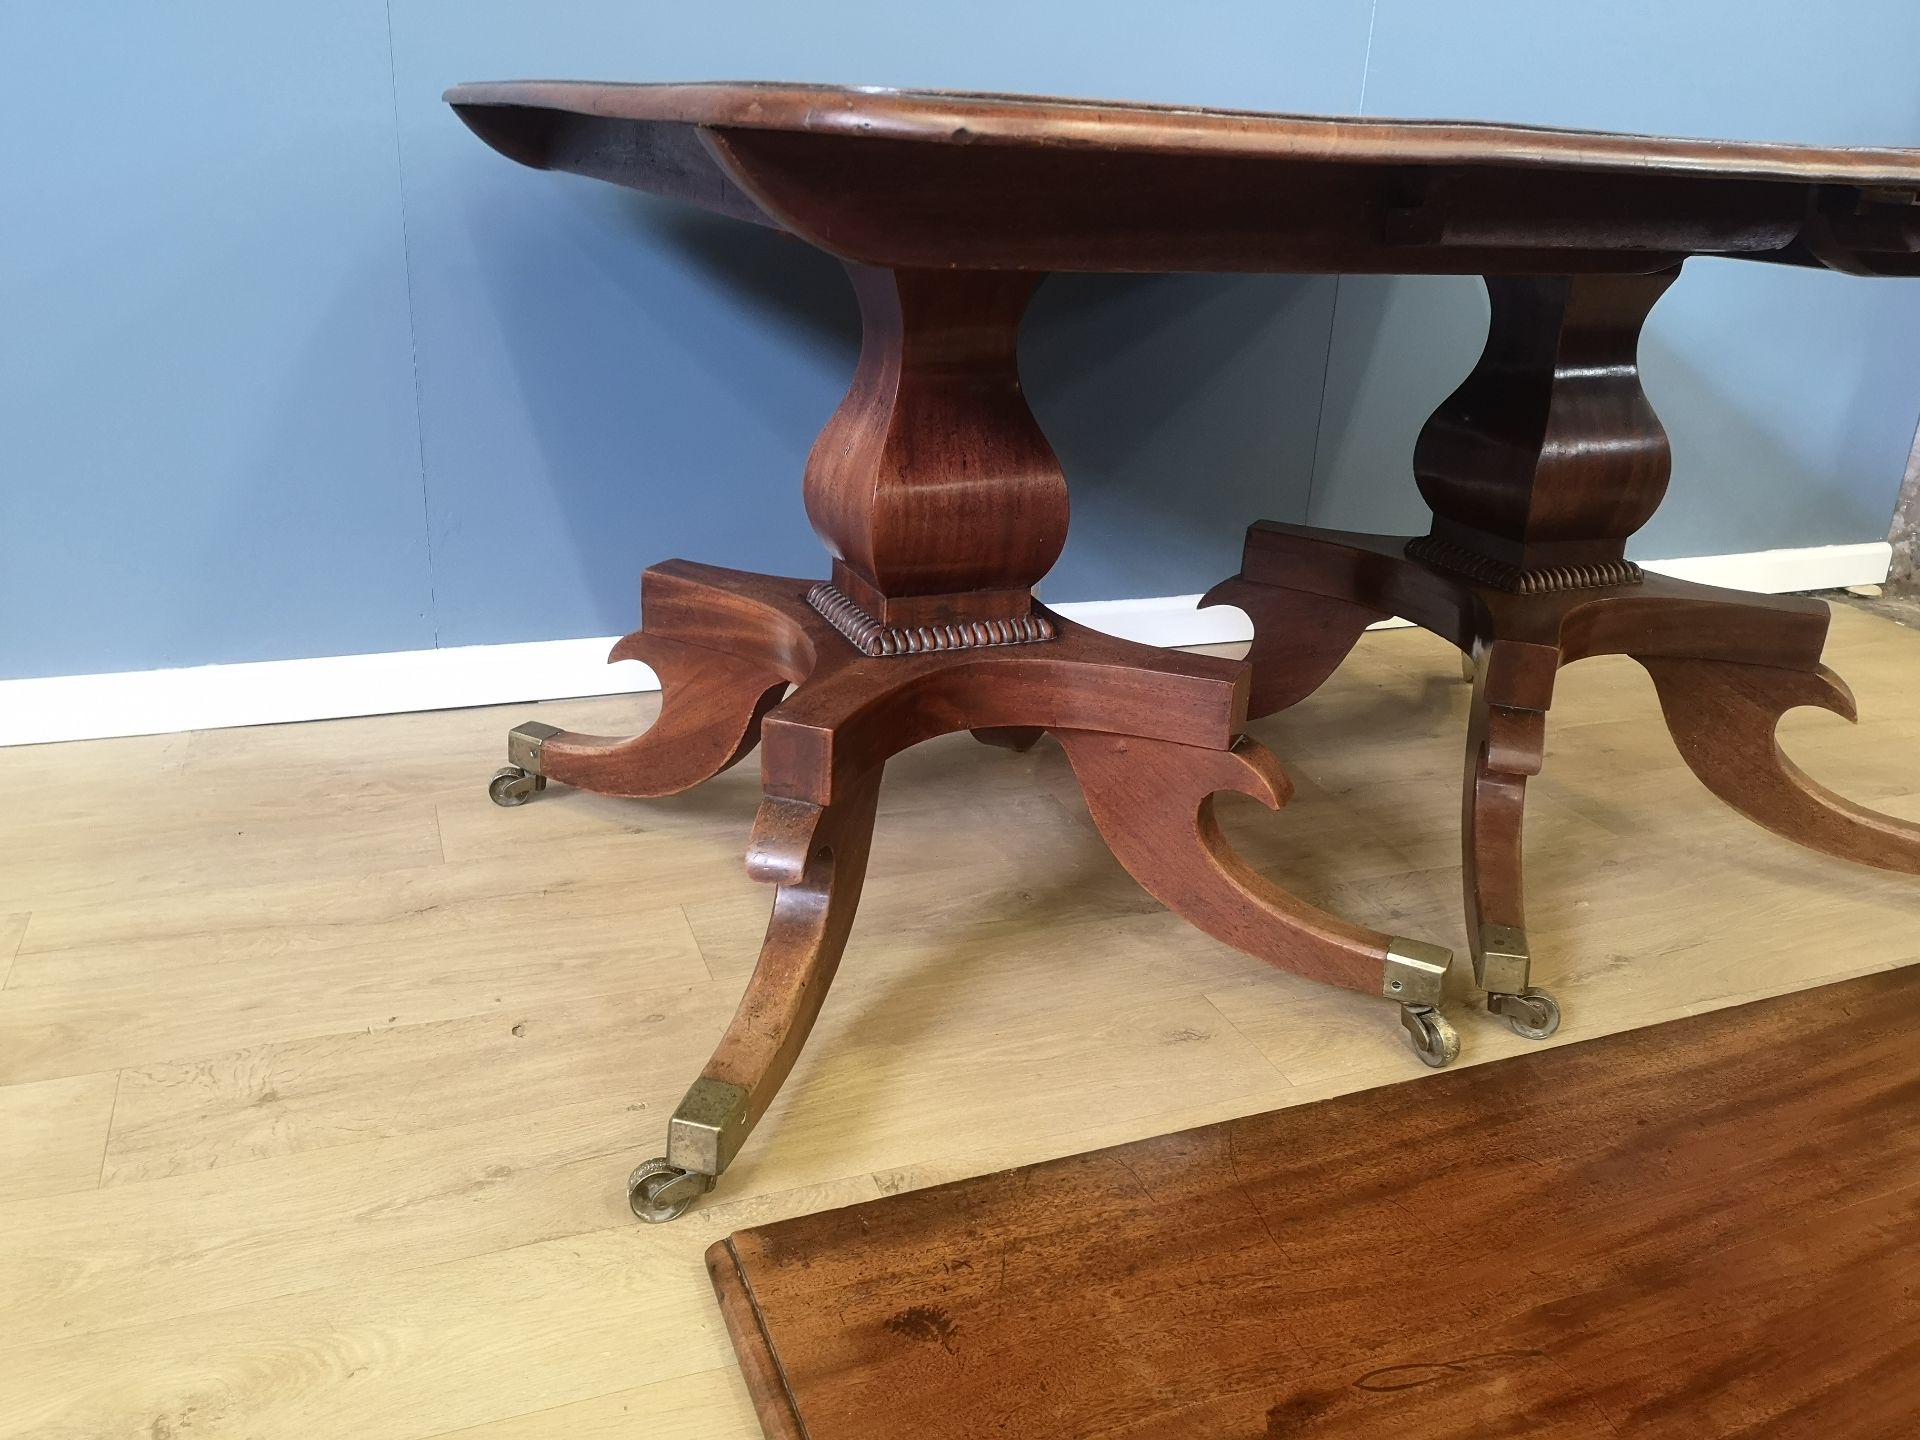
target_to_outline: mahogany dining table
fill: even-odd
[[[1813,704],[1853,718],[1852,696],[1821,660],[1828,613],[1818,600],[1750,595],[1644,574],[1624,550],[1659,505],[1671,472],[1668,440],[1640,385],[1636,348],[1645,317],[1695,254],[1899,277],[1920,274],[1920,152],[1667,139],[1478,123],[1347,119],[1014,96],[761,83],[623,84],[527,81],[458,85],[445,98],[476,135],[510,159],[658,194],[796,236],[845,262],[863,313],[863,345],[848,393],[815,442],[801,479],[807,513],[832,562],[825,577],[787,578],[668,559],[642,575],[642,625],[611,652],[652,666],[665,691],[658,720],[636,737],[597,737],[530,722],[514,728],[492,797],[517,805],[552,780],[610,795],[658,797],[697,785],[760,747],[764,797],[747,848],[748,873],[777,887],[762,954],[732,1022],[669,1122],[666,1155],[635,1170],[628,1196],[642,1220],[674,1219],[724,1171],[790,1071],[826,996],[858,905],[885,760],[925,739],[966,729],[986,743],[1024,750],[1049,731],[1066,753],[1100,834],[1146,891],[1209,934],[1287,971],[1394,1001],[1420,1059],[1444,1066],[1460,1042],[1440,1010],[1450,951],[1349,923],[1291,894],[1238,859],[1215,822],[1211,796],[1231,789],[1278,809],[1290,782],[1246,722],[1303,700],[1330,675],[1372,621],[1400,615],[1460,646],[1474,678],[1463,803],[1463,876],[1475,985],[1519,1033],[1544,1039],[1560,1022],[1554,997],[1531,983],[1520,865],[1525,780],[1539,769],[1557,667],[1594,654],[1627,654],[1648,669],[1681,756],[1733,808],[1810,848],[1920,874],[1920,826],[1861,809],[1809,780],[1778,749],[1773,730],[1785,709]],[[1125,642],[1072,623],[1034,598],[1068,533],[1067,479],[1021,392],[1015,346],[1023,308],[1042,278],[1055,271],[1461,274],[1485,276],[1492,317],[1484,356],[1422,431],[1411,465],[1433,523],[1421,537],[1355,535],[1261,521],[1248,532],[1242,570],[1206,597],[1247,611],[1256,633],[1246,662]]]

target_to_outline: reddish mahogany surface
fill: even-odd
[[[708,1262],[768,1436],[834,1440],[995,1440],[1008,1436],[1104,1440],[1420,1437],[1424,1440],[1662,1440],[1894,1440],[1920,1429],[1920,1093],[1911,1035],[1920,1024],[1920,968],[1910,968],[1594,1041],[739,1232],[711,1249]]]
[[[1649,667],[1682,755],[1708,785],[1747,815],[1817,848],[1901,870],[1920,867],[1920,828],[1852,807],[1791,768],[1770,740],[1779,711],[1799,703],[1850,711],[1844,686],[1819,667],[1820,608],[1640,580],[1623,547],[1661,502],[1670,469],[1666,438],[1641,389],[1635,353],[1643,321],[1691,254],[1716,254],[1875,273],[1920,273],[1920,154],[1689,141],[1445,122],[1360,121],[1042,99],[775,85],[631,86],[526,82],[456,87],[447,98],[478,135],[513,159],[650,191],[787,231],[847,261],[864,315],[861,363],[805,467],[806,509],[831,558],[831,586],[668,562],[645,579],[645,626],[614,651],[655,664],[668,688],[660,722],[641,738],[553,735],[544,744],[549,774],[600,791],[645,797],[687,788],[762,745],[763,806],[748,866],[779,889],[760,965],[706,1075],[746,1096],[729,1134],[741,1139],[786,1075],[823,1001],[857,906],[881,766],[903,748],[961,728],[1013,747],[1056,732],[1113,851],[1151,893],[1213,935],[1286,969],[1377,994],[1388,979],[1389,939],[1307,906],[1241,864],[1213,821],[1211,793],[1231,788],[1278,806],[1288,785],[1273,756],[1241,737],[1246,718],[1304,698],[1331,671],[1371,617],[1395,612],[1447,635],[1479,658],[1463,811],[1469,917],[1502,928],[1499,955],[1524,951],[1520,832],[1525,778],[1539,769],[1554,668],[1588,653],[1627,652]],[[1052,618],[1031,595],[1067,538],[1066,481],[1020,390],[1019,317],[1042,271],[1458,271],[1486,275],[1495,315],[1482,362],[1424,430],[1413,465],[1435,522],[1412,542],[1255,526],[1242,574],[1216,590],[1255,618],[1252,678],[1246,666],[1112,641]]]
[[[1812,849],[1878,867],[1920,874],[1920,825],[1864,809],[1812,781],[1781,752],[1773,732],[1786,709],[1812,704],[1854,719],[1852,695],[1820,662],[1828,615],[1821,601],[1749,595],[1642,574],[1624,558],[1627,541],[1657,510],[1670,477],[1669,441],[1641,386],[1636,354],[1643,322],[1679,273],[1676,268],[1641,275],[1487,276],[1492,314],[1485,351],[1473,371],[1424,426],[1412,466],[1434,520],[1426,537],[1352,535],[1263,521],[1249,531],[1240,574],[1213,589],[1208,601],[1240,606],[1255,622],[1249,714],[1260,716],[1301,701],[1333,671],[1370,621],[1398,614],[1446,638],[1471,657],[1475,676],[1462,796],[1462,879],[1468,932],[1477,957],[1489,953],[1484,925],[1518,932],[1494,937],[1505,951],[1525,950],[1522,839],[1526,782],[1544,766],[1548,711],[1559,666],[1596,654],[1629,654],[1648,668],[1682,758],[1718,797],[1759,824]]]
[[[1911,274],[1920,237],[1920,155],[1910,151],[1743,144],[1457,122],[1362,120],[1027,97],[769,84],[622,85],[529,81],[455,86],[446,98],[481,138],[522,163],[586,174],[786,229],[846,259],[887,266],[1141,271],[1224,270],[1553,273],[1664,268],[1691,253],[1720,253]]]

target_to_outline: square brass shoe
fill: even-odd
[[[535,775],[543,773],[540,762],[542,749],[546,740],[561,732],[560,727],[540,722],[526,722],[510,730],[508,736],[508,762]]]
[[[1486,923],[1479,928],[1477,945],[1473,957],[1474,980],[1478,989],[1488,994],[1516,994],[1527,989],[1530,972],[1530,955],[1526,933],[1521,928]]]
[[[713,1177],[723,1173],[747,1136],[747,1090],[737,1085],[702,1077],[695,1081],[669,1121],[667,1159],[679,1168]]]
[[[1443,946],[1397,936],[1390,938],[1386,957],[1382,993],[1386,998],[1398,1000],[1404,1005],[1438,1006],[1443,998],[1444,982],[1453,959],[1452,952]]]

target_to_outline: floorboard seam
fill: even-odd
[[[110,1153],[118,1101],[124,1079],[125,1069],[120,1069],[115,1072],[115,1087],[109,1117],[104,1136],[100,1164],[96,1179],[96,1189],[104,1188],[104,1177]]]
[[[27,934],[31,926],[34,912],[25,912],[21,917],[20,928],[7,959],[7,967],[4,976],[0,976],[0,991],[9,988],[18,957],[24,947]]]

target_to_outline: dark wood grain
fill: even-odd
[[[1470,375],[1424,425],[1412,466],[1434,518],[1424,537],[1365,536],[1261,522],[1250,529],[1240,574],[1214,588],[1203,603],[1238,605],[1254,621],[1252,715],[1298,703],[1332,672],[1369,619],[1398,614],[1448,639],[1470,658],[1473,681],[1461,810],[1463,897],[1477,983],[1525,1034],[1556,1024],[1516,1015],[1508,1001],[1532,983],[1522,864],[1526,781],[1541,770],[1556,672],[1563,665],[1599,653],[1632,655],[1654,675],[1667,724],[1689,766],[1716,795],[1763,826],[1816,850],[1892,870],[1920,870],[1920,826],[1865,810],[1813,782],[1782,755],[1773,732],[1784,710],[1811,703],[1853,718],[1851,695],[1819,662],[1828,616],[1819,601],[1747,595],[1645,575],[1625,557],[1626,541],[1656,513],[1670,477],[1669,441],[1639,382],[1638,341],[1651,309],[1679,275],[1678,267],[1646,275],[1487,276],[1492,311],[1486,348]]]
[[[1050,570],[1066,539],[1068,520],[1067,481],[1021,392],[1017,368],[1018,324],[1038,277],[1030,274],[964,271],[889,271],[857,266],[851,268],[865,326],[860,361],[848,394],[812,447],[803,482],[808,515],[836,561],[833,578],[846,595],[882,625],[912,627],[1027,614],[1031,588]]]
[[[757,1396],[776,1355],[782,1394],[811,1440],[1240,1437],[1641,1437],[1895,1440],[1920,1426],[1920,1078],[1910,1037],[1920,1022],[1920,969],[1910,968],[1622,1035],[749,1230],[716,1245],[708,1256],[721,1288],[750,1287],[755,1325],[733,1331]]]
[[[1213,796],[1226,790],[1244,793],[1277,811],[1291,795],[1292,786],[1268,750],[1245,736],[1230,750],[1211,750],[1124,735],[1062,729],[1057,733],[1086,797],[1090,813],[1116,858],[1154,897],[1210,935],[1290,972],[1368,994],[1381,994],[1388,936],[1341,920],[1303,901],[1250,868],[1234,854],[1215,818]]]
[[[1806,846],[1841,858],[1900,872],[1920,875],[1920,825],[1860,807],[1812,780],[1782,752],[1775,734],[1781,715],[1797,706],[1818,706],[1852,721],[1858,717],[1851,690],[1825,665],[1802,671],[1669,656],[1640,659],[1654,680],[1668,726],[1683,759],[1708,788],[1735,809],[1766,828]]]
[[[1482,959],[1480,980],[1487,981],[1485,954],[1492,939],[1509,948],[1522,944],[1526,925],[1523,868],[1523,830],[1526,784],[1544,766],[1546,711],[1493,703],[1481,680],[1491,668],[1476,667],[1466,745],[1461,814],[1462,889],[1468,933]],[[1492,937],[1486,927],[1499,927],[1514,934]],[[1510,984],[1495,981],[1490,988],[1504,992]],[[1520,989],[1530,976],[1514,975]]]
[[[883,766],[876,763],[829,805],[771,797],[761,803],[748,847],[746,867],[752,878],[776,885],[776,897],[757,964],[733,1017],[701,1076],[742,1091],[734,1147],[758,1123],[794,1065],[820,1011],[850,934],[863,886]]]
[[[729,768],[756,747],[763,715],[786,693],[787,677],[745,658],[704,645],[682,643],[636,631],[615,644],[608,661],[638,660],[653,668],[662,690],[662,707],[650,729],[636,736],[612,737],[565,731],[544,738],[540,761],[542,775],[572,786],[621,797],[647,798],[683,792]]]
[[[447,97],[465,124],[511,159],[663,195],[785,231],[847,262],[864,319],[857,373],[809,455],[802,491],[832,569],[817,583],[670,563],[647,572],[643,626],[613,656],[654,662],[668,690],[660,721],[641,737],[593,737],[522,726],[492,793],[502,804],[528,799],[547,774],[608,793],[646,797],[686,788],[761,747],[763,806],[751,868],[780,887],[760,967],[708,1071],[670,1122],[669,1168],[708,1179],[726,1165],[804,1043],[849,932],[881,768],[902,749],[962,729],[1016,750],[1052,730],[1066,746],[1102,835],[1144,887],[1208,932],[1286,969],[1397,999],[1423,1059],[1445,1064],[1459,1043],[1435,1009],[1448,955],[1325,916],[1246,868],[1213,824],[1211,794],[1232,788],[1278,806],[1287,786],[1274,758],[1241,735],[1247,717],[1305,698],[1378,615],[1406,614],[1479,657],[1464,809],[1477,974],[1491,994],[1488,928],[1499,930],[1505,990],[1526,980],[1520,864],[1524,778],[1537,770],[1556,667],[1586,654],[1627,653],[1653,667],[1677,741],[1701,778],[1745,813],[1825,849],[1907,866],[1911,828],[1859,811],[1798,777],[1770,748],[1771,719],[1812,690],[1825,618],[1818,608],[1639,581],[1623,546],[1659,505],[1670,467],[1666,438],[1640,387],[1636,348],[1647,314],[1690,255],[1720,255],[1884,274],[1920,273],[1920,154],[1678,140],[1449,122],[1363,121],[1021,97],[762,84],[633,86],[523,82],[456,87]],[[1483,274],[1495,309],[1485,356],[1422,434],[1414,467],[1435,522],[1415,543],[1254,527],[1241,576],[1215,592],[1255,617],[1254,667],[1122,643],[1068,623],[1033,597],[1068,534],[1066,481],[1019,385],[1018,324],[1033,287],[1050,271],[1372,271]],[[663,1219],[692,1192],[688,1174],[649,1169],[640,1214]]]
[[[1184,155],[1245,154],[1333,163],[1512,164],[1559,170],[1661,170],[1690,175],[1765,179],[1788,178],[1887,186],[1920,183],[1920,158],[1901,148],[1845,148],[1653,136],[1459,120],[1375,119],[1034,95],[761,82],[631,83],[522,80],[460,84],[444,95],[456,110],[502,107],[624,120],[920,142],[962,149],[977,144],[1073,149],[1144,149]]]
[[[1622,560],[1626,540],[1651,519],[1666,491],[1671,468],[1669,440],[1642,389],[1637,359],[1640,335],[1650,310],[1679,276],[1678,267],[1646,275],[1490,276],[1491,321],[1483,355],[1469,377],[1427,420],[1415,448],[1413,473],[1433,516],[1431,540],[1521,584],[1531,577],[1579,573]]]
[[[1462,879],[1476,974],[1484,979],[1489,947],[1486,925],[1513,931],[1498,940],[1514,960],[1509,979],[1483,986],[1496,994],[1522,990],[1530,979],[1522,871],[1525,784],[1544,762],[1547,717],[1560,667],[1599,654],[1631,655],[1654,676],[1666,721],[1684,760],[1715,794],[1759,824],[1810,849],[1909,874],[1920,868],[1920,826],[1860,807],[1811,780],[1781,753],[1773,732],[1785,710],[1809,704],[1855,719],[1851,694],[1820,662],[1829,618],[1824,602],[1802,597],[1753,595],[1650,574],[1628,583],[1515,594],[1413,557],[1408,536],[1370,536],[1262,521],[1250,529],[1241,573],[1208,593],[1207,602],[1234,604],[1254,619],[1250,713],[1256,716],[1299,701],[1310,688],[1304,679],[1329,674],[1364,614],[1399,615],[1441,636],[1475,659],[1462,800]],[[1305,670],[1298,662],[1304,635],[1325,637],[1322,651]]]
[[[739,1356],[745,1378],[765,1440],[808,1440],[763,1332],[753,1298],[723,1241],[708,1252],[708,1271],[716,1291],[724,1324]]]
[[[670,1138],[668,1160],[706,1176],[720,1174],[750,1134],[793,1066],[823,1005],[855,921],[882,772],[888,758],[930,738],[967,729],[1018,748],[1051,730],[1065,746],[1097,824],[1123,866],[1152,894],[1198,927],[1280,968],[1407,1004],[1433,1005],[1439,994],[1400,992],[1389,974],[1389,951],[1407,943],[1325,913],[1255,873],[1236,856],[1213,820],[1211,795],[1235,789],[1278,809],[1292,789],[1274,756],[1244,735],[1249,668],[1241,662],[1158,649],[1095,632],[1038,607],[1056,636],[1046,643],[955,648],[894,657],[862,655],[809,603],[810,582],[674,561],[646,572],[644,628],[615,646],[615,656],[642,656],[665,664],[669,696],[655,728],[624,740],[560,733],[548,739],[563,777],[618,795],[662,794],[717,770],[760,741],[764,797],[747,851],[748,874],[778,888],[763,947],[740,1004],[697,1083],[730,1096],[717,1150]],[[682,1111],[711,1109],[690,1096]]]
[[[1920,271],[1920,160],[1913,152],[1688,140],[1449,121],[1363,120],[1032,97],[774,84],[618,85],[531,81],[455,86],[446,98],[477,134],[514,159],[660,193],[790,231],[843,258],[872,265],[1047,270],[1267,270],[1558,274],[1661,269],[1688,254],[1724,254],[1877,273]]]
[[[802,481],[808,516],[831,556],[831,581],[813,582],[669,562],[643,579],[643,625],[612,653],[656,665],[667,694],[654,728],[635,737],[515,733],[499,799],[528,798],[528,773],[619,796],[661,796],[701,782],[760,746],[763,801],[748,870],[778,888],[757,970],[708,1064],[670,1121],[666,1156],[630,1181],[640,1216],[663,1220],[728,1166],[785,1080],[820,1011],[854,923],[882,768],[892,755],[960,729],[1018,750],[1052,730],[1066,743],[1101,831],[1123,864],[1157,898],[1210,933],[1287,970],[1396,1000],[1422,1059],[1442,1065],[1457,1055],[1458,1038],[1437,1011],[1448,953],[1340,921],[1257,875],[1236,857],[1212,819],[1211,793],[1236,788],[1278,808],[1288,790],[1275,758],[1245,737],[1249,668],[1241,662],[1171,653],[1080,628],[1036,603],[1033,590],[1062,550],[1069,520],[1065,477],[1019,385],[1017,333],[1036,274],[948,263],[931,266],[849,264],[864,323],[860,359],[846,395],[813,445]],[[690,199],[714,196],[682,134],[640,135],[600,156],[612,170]],[[815,206],[853,214],[855,180],[871,181],[885,157],[870,144],[844,158],[841,176],[800,185]],[[515,142],[502,147],[529,163],[550,163],[559,152]]]

